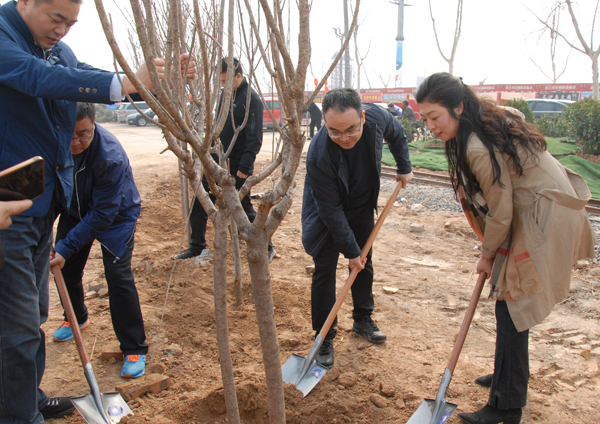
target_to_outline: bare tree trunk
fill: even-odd
[[[352,88],[352,69],[350,64],[350,60],[349,45],[345,48],[344,59],[344,69],[345,73],[344,82],[344,88]],[[343,0],[344,20],[344,40],[348,38],[348,30],[349,26],[348,13],[348,0]]]
[[[226,279],[227,271],[227,263],[226,259],[227,253],[227,218],[222,210],[215,213],[214,225],[214,292],[215,320],[219,355],[219,359],[227,412],[227,418],[229,423],[240,423],[236,391],[233,375],[233,370],[229,340],[227,309],[227,283]]]
[[[234,259],[234,281],[235,303],[235,307],[238,308],[243,305],[243,288],[241,278],[242,278],[241,257],[240,253],[239,240],[237,226],[234,219],[230,217],[230,237],[232,242]]]

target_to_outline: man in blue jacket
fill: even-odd
[[[333,89],[324,96],[322,105],[325,125],[312,140],[308,151],[302,213],[302,241],[307,253],[313,257],[315,265],[311,290],[312,329],[319,333],[336,300],[336,270],[340,251],[349,261],[349,267],[361,269],[352,286],[354,331],[373,343],[383,343],[387,338],[371,318],[374,308],[372,288],[373,280],[373,270],[370,252],[363,261],[360,257],[361,251],[374,227],[374,213],[379,195],[383,138],[387,141],[397,165],[396,179],[406,186],[413,176],[406,138],[401,124],[384,109],[369,103],[362,103],[359,94],[351,89]],[[327,367],[334,366],[333,340],[336,334],[337,318],[324,340],[323,344],[316,357],[317,362]]]
[[[75,124],[76,102],[111,103],[122,99],[122,89],[116,74],[100,71],[78,61],[69,47],[60,41],[77,21],[81,0],[20,0],[7,2],[0,7],[0,45],[3,49],[0,64],[0,169],[4,169],[37,155],[45,159],[45,191],[27,212],[13,218],[13,225],[0,233],[5,252],[5,264],[0,270],[0,392],[0,423],[42,423],[45,418],[61,417],[73,409],[69,398],[50,398],[39,388],[45,368],[45,335],[40,326],[47,320],[49,304],[48,277],[54,213],[50,206],[54,197],[65,208],[69,208],[73,185],[73,161],[70,150]],[[153,88],[144,64],[136,73],[147,88]],[[125,76],[123,85],[126,92],[136,91]],[[159,73],[164,73],[164,62],[155,59]],[[195,73],[194,65],[187,68]]]
[[[70,207],[67,211],[59,205],[60,219],[58,224],[54,257],[50,262],[50,266],[59,265],[63,270],[63,275],[80,329],[89,326],[88,312],[84,302],[84,293],[82,281],[83,272],[94,240],[98,240],[101,245],[113,327],[125,356],[125,362],[121,374],[125,378],[139,377],[144,374],[146,354],[148,350],[139,300],[131,266],[135,227],[141,208],[141,199],[134,181],[128,158],[119,141],[109,132],[95,122],[95,105],[90,103],[77,103],[77,119],[71,149],[75,166],[73,167],[75,188]],[[72,339],[73,333],[66,318],[53,335],[54,341],[60,342]]]

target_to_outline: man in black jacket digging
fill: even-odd
[[[225,151],[228,149],[235,133],[235,129],[243,123],[246,113],[247,96],[251,95],[246,126],[239,132],[234,146],[228,157],[229,161],[230,173],[236,180],[236,189],[240,189],[248,177],[253,174],[255,158],[262,146],[263,106],[259,96],[254,90],[250,88],[247,81],[244,77],[242,67],[238,60],[234,58],[233,111],[228,112],[227,119],[219,137]],[[208,217],[204,209],[198,200],[194,199],[190,220],[191,234],[189,248],[179,255],[177,259],[186,259],[199,256],[203,259],[210,259],[211,255],[206,243],[205,235]],[[241,204],[250,222],[254,221],[256,213],[251,205],[250,192],[242,199]],[[226,75],[228,67],[226,58],[222,58],[221,67],[221,86],[225,86]],[[269,241],[268,253],[270,262],[276,253]],[[203,176],[203,183],[205,190],[209,190],[208,181]],[[221,110],[223,98],[222,92],[217,111]],[[211,195],[213,202],[215,198]],[[215,160],[219,159],[214,155]]]
[[[333,89],[326,94],[322,103],[325,125],[312,140],[308,151],[302,213],[302,241],[306,252],[314,258],[315,270],[312,280],[311,297],[312,320],[313,330],[319,333],[336,300],[336,269],[340,251],[349,261],[349,267],[360,269],[352,287],[354,331],[373,343],[383,343],[387,338],[372,320],[374,305],[372,289],[373,271],[370,251],[366,259],[361,261],[360,253],[374,226],[374,218],[380,186],[381,162],[383,139],[387,141],[397,165],[396,179],[406,186],[413,176],[406,138],[401,124],[385,110],[369,103],[362,104],[359,94],[351,89]],[[327,367],[334,365],[333,340],[336,334],[337,318],[328,333],[316,357],[317,362]]]

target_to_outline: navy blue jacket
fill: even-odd
[[[49,210],[56,180],[59,180],[59,198],[62,205],[68,207],[72,190],[73,163],[70,151],[71,140],[74,132],[77,102],[110,103],[109,89],[114,73],[97,70],[77,60],[70,48],[62,42],[58,42],[52,49],[46,52],[35,43],[32,33],[17,11],[14,2],[10,1],[0,7],[0,44],[2,51],[0,61],[0,171],[37,155],[45,159],[45,191],[23,215],[30,216],[44,216]]]
[[[235,126],[240,126],[244,121],[246,110],[247,97],[249,92],[251,97],[249,107],[248,119],[245,126],[239,133],[234,146],[229,156],[231,169],[230,170],[231,175],[236,175],[238,170],[247,175],[252,175],[256,156],[260,151],[262,144],[263,130],[263,105],[257,93],[249,87],[246,79],[244,78],[239,87],[233,92],[233,113],[229,112],[223,128],[219,136],[225,152],[228,149],[235,133],[232,121],[232,115]],[[218,111],[220,111],[223,98],[223,91],[219,101]],[[216,155],[214,159],[218,161]]]
[[[326,240],[331,234],[338,250],[350,259],[360,256],[361,249],[357,242],[345,216],[348,207],[350,193],[352,189],[349,185],[349,175],[352,171],[347,167],[342,154],[342,148],[331,140],[325,127],[322,127],[312,140],[308,151],[306,165],[306,176],[304,189],[302,213],[302,242],[307,253],[312,256],[316,256]],[[389,112],[370,103],[363,103],[366,121],[363,127],[363,135],[359,142],[367,142],[371,156],[367,159],[380,177],[383,139],[387,141],[391,152],[397,164],[397,174],[407,174],[412,171],[407,142],[404,131],[399,121],[393,118]],[[376,210],[380,184],[378,178],[370,200],[370,206]]]
[[[96,239],[117,258],[121,257],[134,234],[136,222],[140,215],[141,199],[134,181],[128,158],[123,148],[115,136],[96,123],[93,140],[83,154],[85,155],[81,166],[75,175],[75,188],[73,199],[77,206],[80,222],[70,230],[66,238],[56,244],[55,250],[66,259],[86,245]]]

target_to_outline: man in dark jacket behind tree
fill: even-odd
[[[320,130],[321,126],[322,117],[322,113],[318,106],[313,102],[309,106],[307,111],[310,115],[310,121],[309,125],[310,131],[309,141],[313,138],[315,133],[315,127],[317,131]],[[305,96],[305,101],[309,101],[309,96]]]
[[[236,180],[236,189],[240,189],[248,177],[253,174],[255,158],[262,146],[263,106],[259,96],[254,90],[250,88],[247,81],[244,77],[242,67],[238,60],[234,58],[233,113],[229,110],[226,121],[219,137],[225,152],[229,147],[235,134],[235,129],[243,123],[246,113],[247,96],[251,95],[246,126],[242,128],[228,157],[230,173]],[[186,259],[198,256],[203,259],[212,257],[205,239],[208,216],[199,201],[195,198],[193,204],[190,220],[191,235],[188,249],[181,253],[177,259]],[[254,221],[256,214],[251,203],[250,192],[240,202],[250,222]],[[222,58],[221,67],[221,84],[224,88],[228,67],[226,58]],[[270,241],[268,251],[270,262],[276,254]],[[205,190],[209,190],[208,182],[204,176],[202,180]],[[217,111],[221,110],[224,92],[221,94]],[[214,154],[213,158],[218,162],[218,157]],[[217,199],[211,195],[213,202]]]
[[[374,213],[379,195],[383,138],[387,141],[397,165],[396,179],[406,186],[413,176],[406,138],[401,124],[386,111],[370,103],[362,104],[359,94],[351,89],[333,89],[326,94],[322,102],[325,125],[312,140],[307,156],[302,215],[302,241],[306,252],[314,258],[315,270],[312,280],[311,303],[313,330],[319,333],[336,300],[336,270],[340,251],[349,261],[349,267],[360,269],[352,288],[354,331],[374,344],[384,342],[387,338],[371,318],[374,308],[372,288],[373,280],[373,270],[370,251],[366,259],[361,260],[360,254],[374,226]],[[323,344],[316,357],[317,362],[327,367],[334,365],[333,340],[336,334],[337,318],[324,340]]]
[[[59,205],[60,218],[57,229],[55,252],[50,264],[61,266],[71,302],[80,328],[89,326],[88,312],[84,302],[85,294],[82,283],[83,273],[94,239],[101,243],[103,261],[108,290],[110,310],[114,330],[126,359],[120,376],[127,378],[141,377],[145,371],[145,361],[148,350],[138,293],[136,288],[131,264],[136,224],[141,208],[141,199],[133,178],[132,170],[127,155],[118,140],[108,131],[95,123],[95,106],[91,103],[78,103],[75,131],[71,147],[74,164],[73,168],[75,188],[69,210]],[[61,342],[73,339],[73,333],[66,318],[52,336],[54,341]]]

